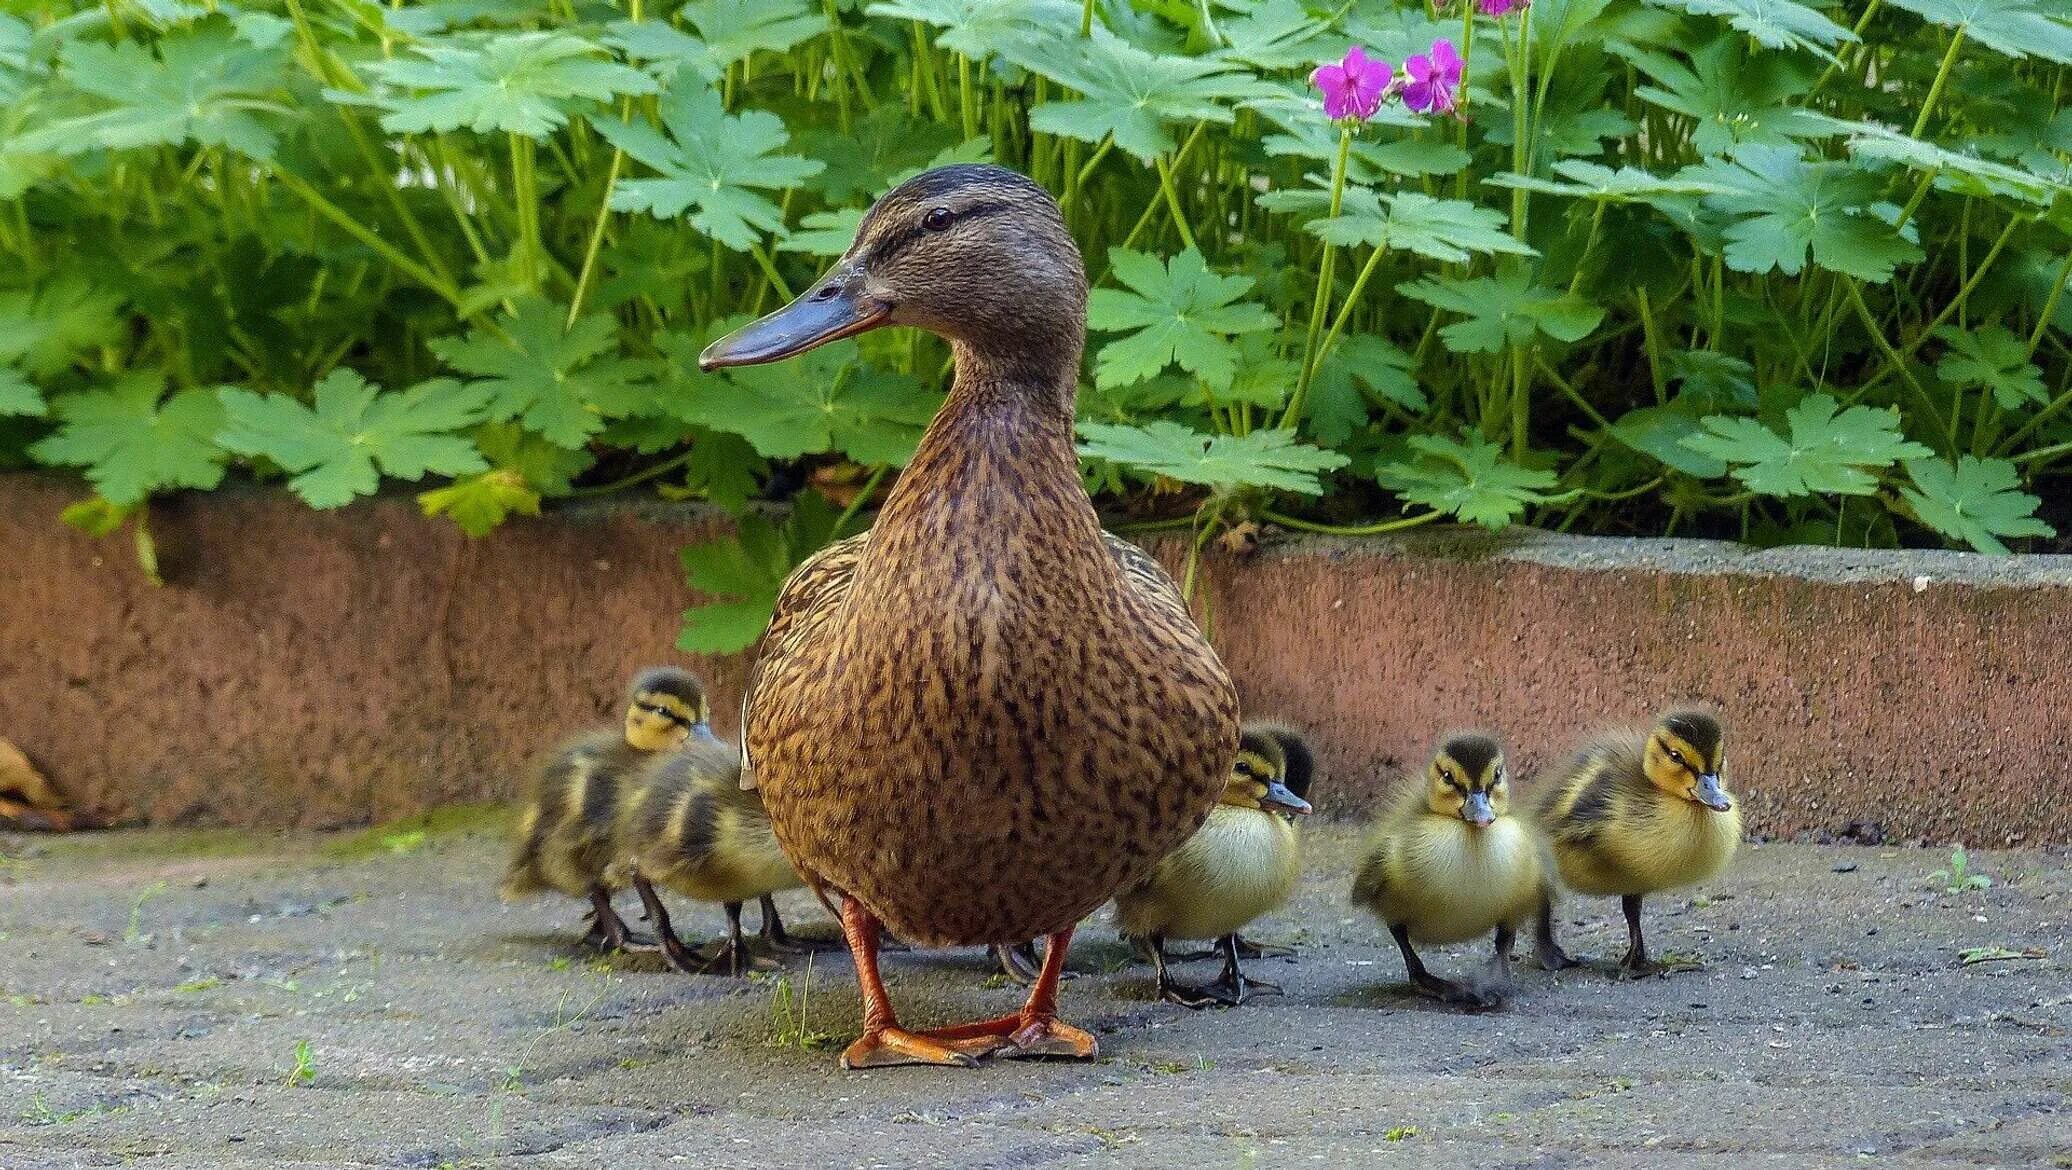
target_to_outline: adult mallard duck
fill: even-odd
[[[798,300],[712,344],[699,359],[706,370],[782,360],[836,339],[887,325],[914,325],[947,338],[955,355],[955,383],[869,533],[828,547],[799,567],[783,588],[744,697],[744,783],[760,787],[780,844],[808,884],[838,908],[864,996],[863,1034],[842,1056],[847,1068],[902,1063],[971,1065],[980,1054],[1093,1057],[1095,1037],[1056,1018],[1057,983],[1075,924],[1124,886],[1138,881],[1202,822],[1220,795],[1238,740],[1237,697],[1227,672],[1194,623],[1173,581],[1149,555],[1104,533],[1080,480],[1074,442],[1074,405],[1085,331],[1087,288],[1080,256],[1053,198],[1028,178],[994,166],[958,165],[925,172],[888,193],[866,215],[847,253]],[[918,946],[986,945],[1049,937],[1042,969],[1021,1012],[929,1033],[901,1028],[876,968],[881,924]]]

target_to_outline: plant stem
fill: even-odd
[[[978,137],[978,115],[972,75],[972,62],[968,56],[959,52],[958,57],[960,109],[964,141],[969,141]]]
[[[1279,424],[1282,429],[1291,429],[1297,425],[1298,413],[1320,357],[1320,339],[1332,295],[1337,246],[1326,240],[1322,254],[1309,323],[1306,330],[1303,354],[1299,369],[1297,386]],[[1328,218],[1336,218],[1340,214],[1353,131],[1349,124],[1342,127],[1339,147],[1334,164]]]
[[[1883,332],[1864,301],[1859,286],[1853,278],[1842,277],[1847,294],[1875,345],[1894,366],[1900,367],[1900,376],[1921,400],[1922,405],[1935,429],[1953,435],[1955,431],[1944,420],[1933,399],[1908,370],[1904,368],[1903,361],[1884,336]]]
[[[544,250],[540,230],[536,180],[534,175],[535,145],[531,138],[513,132],[508,136],[513,183],[513,198],[519,238],[514,245],[517,275],[529,287],[537,288],[540,282],[541,260]]]
[[[1358,273],[1345,301],[1341,305],[1317,350],[1314,361],[1309,368],[1307,377],[1298,376],[1298,384],[1278,425],[1283,428],[1295,426],[1300,416],[1306,393],[1322,363],[1328,356],[1385,252],[1385,248],[1375,247]]]
[[[582,305],[594,275],[594,270],[611,212],[610,204],[623,163],[623,151],[615,148],[597,213],[579,272],[566,321],[565,328],[573,328],[580,315]]]
[[[275,178],[325,218],[331,221],[368,247],[399,271],[456,306],[460,303],[459,293],[451,284],[404,254],[392,244],[335,205],[303,180],[289,172],[275,170]]]
[[[1918,115],[1910,132],[1911,136],[1917,139],[1921,138],[1965,39],[1965,27],[1960,25],[1953,31],[1949,46],[1943,57],[1927,94],[1924,98]]]
[[[846,526],[858,515],[867,504],[891,469],[890,465],[882,464],[876,467],[857,494],[838,517],[830,532],[835,539],[840,539]]]
[[[1176,186],[1173,180],[1171,167],[1162,154],[1154,158],[1162,189],[1172,213],[1174,225],[1180,236],[1184,248],[1200,250],[1190,226]]]
[[[1841,53],[1839,50],[1828,67],[1805,94],[1805,104],[1810,108],[1812,97],[1842,68]],[[1862,45],[1861,37],[1870,22],[1881,6],[1882,0],[1870,0],[1851,32],[1858,45]]]
[[[591,498],[610,494],[659,477],[687,464],[697,454],[694,447],[620,479],[603,484],[574,489],[567,493],[566,498]]]
[[[1261,509],[1261,517],[1279,525],[1300,531],[1339,536],[1371,536],[1406,530],[1443,518],[1448,513],[1433,511],[1409,517],[1362,526],[1337,526],[1311,522],[1270,510]]]

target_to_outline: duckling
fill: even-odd
[[[633,884],[654,925],[662,952],[672,967],[691,973],[718,969],[739,977],[752,969],[773,969],[777,964],[751,952],[742,934],[741,915],[745,900],[759,898],[762,919],[760,937],[770,950],[804,950],[786,934],[771,893],[804,885],[780,849],[758,792],[742,789],[738,749],[716,742],[694,744],[650,762],[623,798],[617,821],[611,879]],[[727,938],[711,956],[695,956],[678,937],[654,888],[657,884],[695,899],[722,902],[730,925]]]
[[[1449,1003],[1472,1007],[1498,1006],[1517,925],[1532,914],[1541,885],[1540,855],[1529,829],[1509,813],[1509,783],[1501,745],[1483,734],[1460,734],[1445,740],[1424,772],[1422,783],[1409,789],[1397,806],[1380,816],[1352,888],[1352,901],[1369,909],[1387,926],[1400,948],[1412,983],[1420,991]],[[1451,943],[1465,940],[1494,929],[1493,986],[1480,990],[1430,974],[1412,943]]]
[[[1248,724],[1241,731],[1240,744],[1221,799],[1202,827],[1156,866],[1147,880],[1122,890],[1116,897],[1117,920],[1126,936],[1147,941],[1160,996],[1170,1002],[1197,1009],[1217,1003],[1234,1006],[1245,1001],[1248,991],[1279,993],[1279,986],[1243,976],[1236,930],[1288,900],[1300,879],[1301,863],[1300,840],[1282,810],[1295,815],[1309,814],[1311,806],[1284,783],[1290,764],[1281,729]],[[1202,988],[1180,985],[1170,977],[1163,946],[1168,937],[1215,939],[1225,961],[1219,980]]]
[[[649,945],[636,938],[613,908],[604,873],[612,857],[612,832],[622,790],[638,765],[651,755],[672,752],[689,740],[711,741],[708,704],[702,683],[692,673],[672,666],[639,671],[630,684],[623,730],[598,730],[573,738],[554,752],[535,773],[532,789],[518,823],[515,850],[499,890],[506,902],[550,890],[590,901],[589,926],[583,942],[598,949],[621,949]]]
[[[1741,838],[1740,815],[1722,779],[1725,765],[1723,727],[1712,713],[1682,709],[1663,716],[1644,736],[1611,736],[1585,749],[1541,797],[1536,814],[1563,884],[1583,895],[1619,895],[1629,932],[1629,948],[1619,965],[1620,974],[1638,976],[1663,972],[1669,968],[1649,960],[1639,919],[1644,895],[1700,882],[1722,871],[1732,858]],[[1542,966],[1553,971],[1576,964],[1555,941],[1552,914],[1553,890],[1550,884],[1542,893],[1535,947]]]

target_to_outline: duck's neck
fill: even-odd
[[[1026,546],[1015,534],[1034,532],[1052,550],[1098,541],[1099,521],[1081,484],[1074,441],[1074,418],[1079,352],[1076,342],[1036,348],[981,348],[960,342],[953,345],[956,372],[952,389],[921,440],[913,459],[892,489],[874,528],[873,553],[898,547],[919,553],[951,551],[943,542],[999,553],[1003,548]]]

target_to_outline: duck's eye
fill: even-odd
[[[839,290],[835,284],[830,283],[822,286],[813,293],[811,298],[815,301],[825,301],[833,298],[838,294]]]
[[[954,221],[954,214],[948,207],[936,207],[927,212],[923,218],[922,223],[923,227],[930,231],[940,231],[948,227]]]

